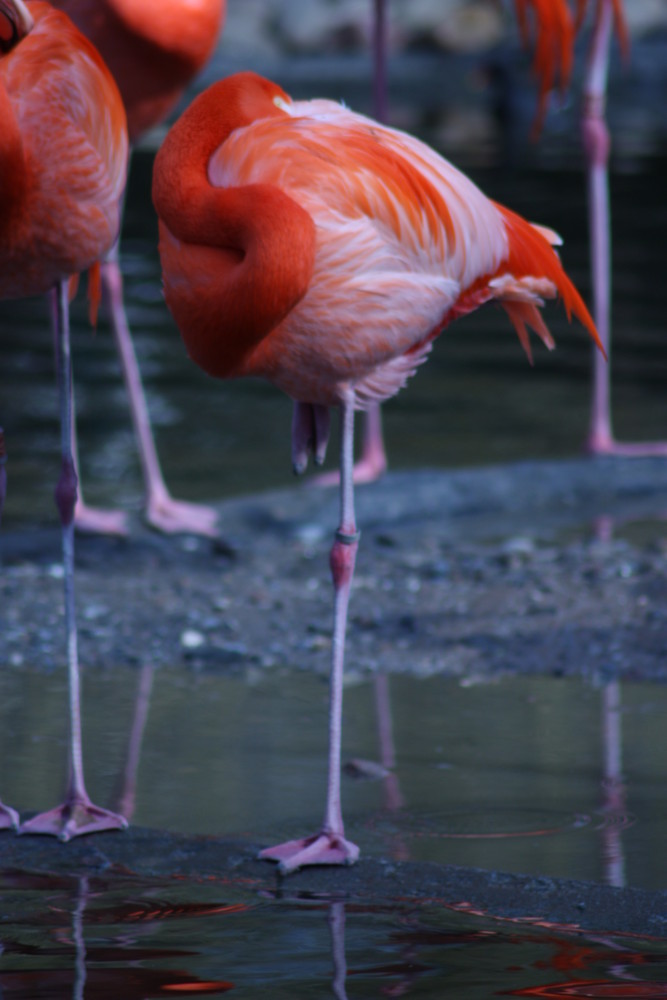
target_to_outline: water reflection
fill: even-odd
[[[602,779],[603,801],[601,810],[604,818],[602,827],[604,872],[607,884],[620,887],[626,885],[625,857],[622,839],[623,830],[633,821],[627,814],[626,803],[626,787],[623,780],[622,765],[622,719],[621,684],[617,679],[604,684],[601,692],[603,749],[603,774]]]
[[[667,812],[659,804],[663,759],[655,750],[665,740],[661,722],[667,711],[667,691],[660,687],[624,685],[622,711],[619,686],[596,687],[581,682],[525,677],[467,687],[445,678],[414,679],[397,676],[355,683],[345,691],[348,708],[343,743],[352,771],[366,780],[346,778],[343,791],[351,832],[365,855],[465,865],[493,870],[572,877],[655,888],[667,886],[667,865],[664,852]],[[288,837],[317,815],[324,765],[322,729],[326,721],[326,686],[320,678],[298,674],[227,676],[144,668],[138,673],[117,667],[113,672],[88,671],[83,689],[89,713],[85,736],[90,758],[90,782],[100,802],[122,808],[136,825],[194,834],[226,835],[259,841]],[[0,674],[0,739],[1,785],[6,799],[29,812],[64,779],[61,750],[67,737],[65,722],[50,708],[61,700],[63,683],[57,671],[47,675],[24,668]],[[621,719],[624,727],[624,762],[621,770]]]
[[[662,941],[586,932],[525,917],[497,919],[450,900],[426,903],[387,899],[373,903],[279,890],[257,897],[247,886],[167,878],[150,880],[123,875],[59,877],[15,871],[0,873],[3,908],[0,962],[0,989],[3,997],[87,1000],[116,997],[147,997],[268,993],[273,998],[328,996],[343,1000],[372,996],[455,997],[459,1000],[488,1000],[490,996],[664,997],[667,961]]]

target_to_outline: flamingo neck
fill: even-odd
[[[193,359],[210,374],[222,378],[252,371],[251,355],[258,344],[282,322],[307,291],[313,270],[315,250],[315,226],[309,214],[279,188],[264,183],[223,188],[212,185],[207,170],[212,153],[221,147],[232,131],[251,124],[256,119],[285,114],[274,104],[274,96],[287,96],[278,88],[253,74],[240,74],[212,86],[194,102],[168,134],[156,158],[153,179],[153,201],[162,226],[160,246],[166,299]]]

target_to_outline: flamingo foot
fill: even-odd
[[[129,823],[123,816],[94,805],[86,796],[77,795],[69,798],[61,805],[49,811],[39,814],[20,825],[18,833],[23,834],[44,834],[56,836],[64,843],[76,836],[116,829],[126,829]]]
[[[75,529],[79,532],[93,534],[98,534],[121,537],[127,537],[129,533],[127,515],[124,511],[92,508],[81,502],[76,502],[74,518]]]
[[[360,852],[357,846],[338,834],[323,831],[310,837],[293,840],[262,850],[257,857],[262,859],[279,861],[278,869],[284,875],[306,865],[350,865],[356,863]]]
[[[590,454],[600,456],[635,457],[667,457],[667,442],[635,442],[631,443],[619,442],[606,433],[591,434],[586,443],[586,451]]]
[[[148,501],[146,509],[146,519],[150,526],[167,534],[176,534],[180,533],[195,534],[211,538],[218,538],[218,513],[215,509],[202,505],[181,501],[174,500],[167,496],[159,499],[153,499]]]
[[[372,454],[362,457],[353,467],[353,481],[356,486],[375,482],[383,476],[387,469],[387,461],[384,452],[380,454]],[[320,487],[338,486],[340,481],[338,469],[334,471],[317,475],[311,480],[311,484]]]
[[[20,821],[19,814],[13,809],[0,802],[0,829],[18,829]]]

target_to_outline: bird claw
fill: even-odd
[[[94,805],[88,798],[77,797],[67,801],[51,810],[37,815],[21,824],[18,830],[19,834],[44,834],[56,836],[63,842],[69,841],[72,837],[108,830],[128,828],[128,822],[123,816]]]
[[[287,874],[301,867],[308,865],[353,865],[357,860],[360,853],[359,847],[340,835],[323,831],[310,837],[293,840],[262,850],[257,858],[277,861],[280,874]]]
[[[177,501],[169,497],[154,501],[149,501],[146,510],[146,520],[151,527],[167,534],[176,534],[181,533],[194,534],[212,538],[218,538],[218,513],[215,509],[202,505],[181,501]]]
[[[20,821],[19,815],[15,810],[1,802],[0,803],[0,829],[18,829]]]
[[[77,502],[75,509],[74,522],[76,531],[84,533],[107,535],[121,537],[126,537],[129,533],[127,516],[124,511],[103,509],[89,507],[83,503]]]
[[[586,444],[586,451],[590,454],[600,456],[611,456],[631,458],[636,457],[667,457],[667,442],[656,441],[627,443],[619,442],[604,432],[590,434]]]

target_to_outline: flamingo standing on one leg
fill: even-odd
[[[94,805],[86,792],[83,773],[78,662],[73,573],[74,513],[78,485],[71,450],[72,397],[69,328],[69,285],[72,277],[96,265],[116,241],[127,168],[128,144],[125,113],[117,87],[94,47],[63,14],[42,1],[0,0],[0,129],[0,189],[4,206],[0,218],[0,299],[52,293],[54,301],[58,380],[60,395],[62,466],[55,494],[62,525],[65,590],[65,616],[70,693],[69,787],[63,804],[24,823],[20,832],[51,833],[65,840],[78,834],[127,826],[124,818]]]
[[[556,85],[563,91],[570,79],[573,52],[574,26],[567,0],[514,0],[519,27],[525,44],[534,46],[533,70],[539,84],[538,108],[533,129],[538,132],[544,117],[550,92]],[[369,406],[365,416],[360,457],[354,467],[354,483],[365,483],[377,480],[386,470],[388,462],[383,437],[380,403],[375,403]],[[388,111],[387,62],[387,0],[373,0],[374,18],[373,41],[373,114],[379,120],[386,123]],[[337,473],[327,473],[318,477],[318,485],[330,485],[337,481]]]
[[[359,536],[353,511],[353,412],[395,394],[428,354],[433,339],[450,321],[494,299],[505,307],[527,352],[529,326],[551,347],[553,342],[539,312],[543,299],[561,295],[568,311],[580,319],[597,342],[596,327],[552,248],[559,238],[487,199],[466,177],[421,142],[328,101],[294,102],[274,83],[247,72],[216,83],[196,99],[169,132],[154,162],[153,199],[160,221],[160,249],[166,299],[193,360],[213,376],[227,378],[251,375],[265,377],[293,398],[292,454],[295,471],[304,471],[310,453],[321,464],[328,437],[330,406],[341,410],[341,515],[330,558],[335,594],[329,721],[329,772],[324,823],[316,835],[266,849],[261,856],[279,861],[283,871],[314,863],[352,863],[359,849],[345,838],[340,803],[340,766],[343,666],[347,610]]]
[[[52,5],[64,11],[97,48],[116,80],[126,108],[130,141],[135,143],[144,132],[164,119],[189,83],[211,56],[224,20],[227,0],[54,0]],[[109,301],[111,324],[125,379],[138,445],[146,492],[146,518],[153,527],[166,532],[192,532],[214,537],[217,533],[217,512],[212,508],[173,499],[169,493],[161,471],[139,370],[125,311],[118,248],[116,243],[102,263],[102,279]],[[124,535],[127,531],[126,515],[120,511],[103,511],[88,507],[79,494],[74,522],[79,529]]]

